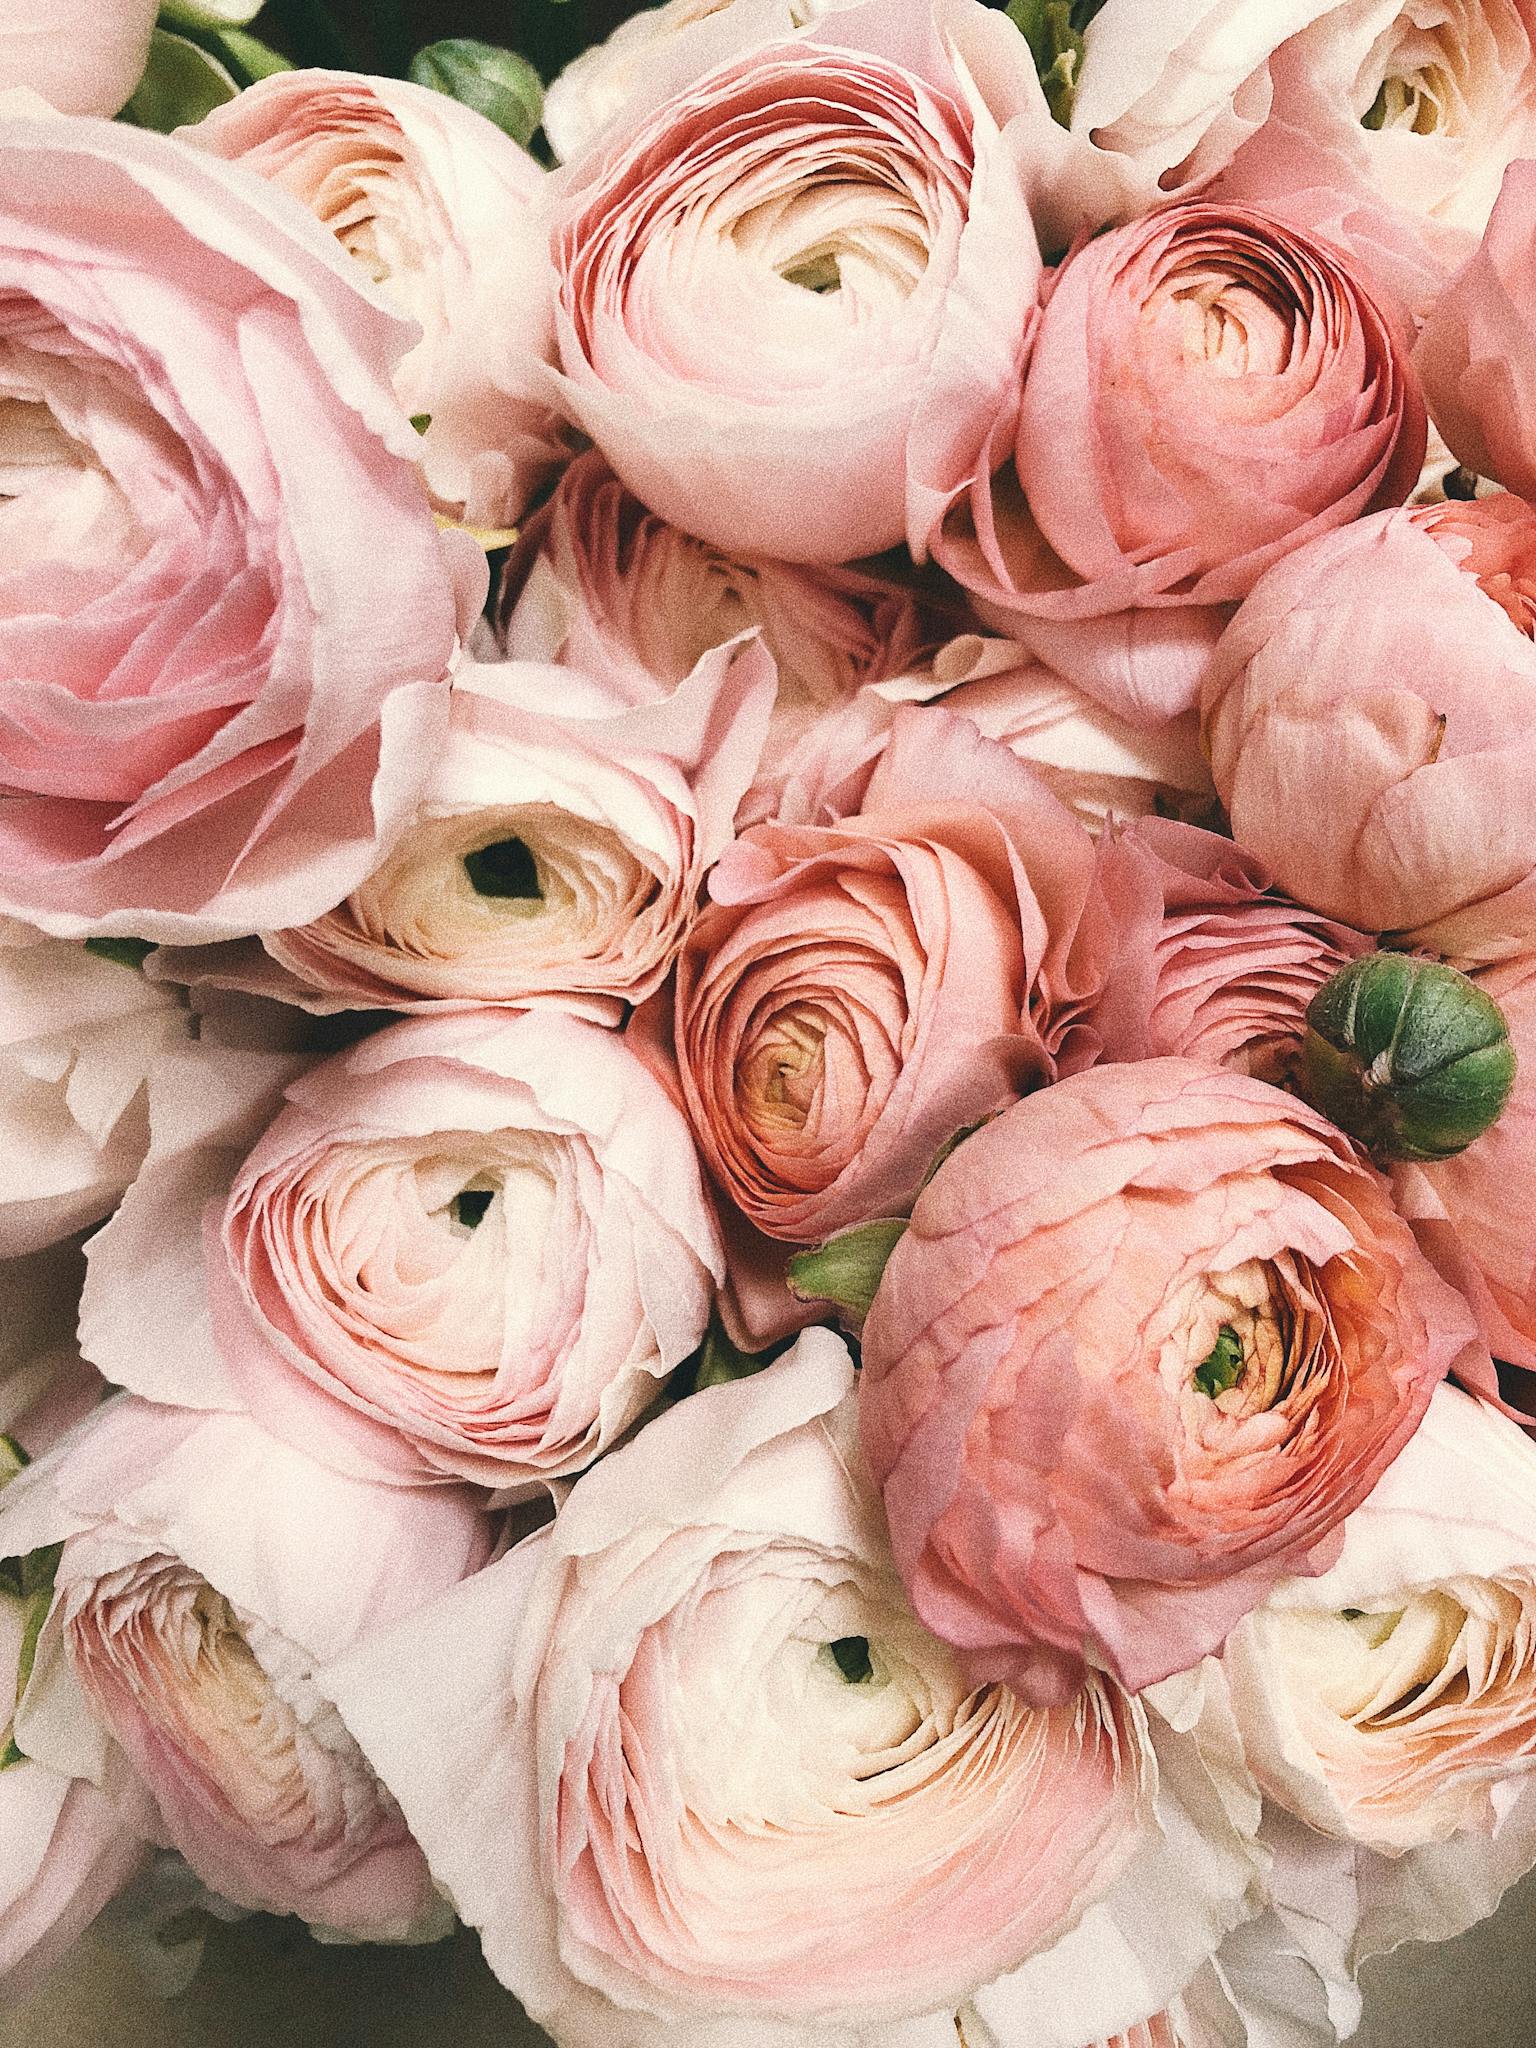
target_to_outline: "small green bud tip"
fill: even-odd
[[[1241,1341],[1231,1326],[1222,1325],[1216,1343],[1208,1355],[1195,1369],[1193,1380],[1198,1390],[1213,1400],[1231,1389],[1242,1376],[1244,1355]]]
[[[511,51],[469,37],[438,41],[420,50],[409,65],[410,80],[454,99],[492,121],[522,147],[527,147],[542,118],[543,88],[539,74],[525,58]]]
[[[1506,1107],[1518,1066],[1502,1010],[1474,981],[1442,963],[1393,952],[1377,952],[1351,963],[1328,980],[1309,1006],[1297,1084],[1303,1097],[1361,1144],[1377,1164],[1446,1159],[1462,1151],[1491,1127]]]
[[[873,1302],[890,1255],[907,1228],[906,1219],[881,1219],[849,1230],[815,1250],[797,1254],[788,1261],[789,1288],[798,1300],[809,1303],[828,1303],[855,1327],[861,1326]]]

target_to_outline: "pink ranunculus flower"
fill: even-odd
[[[1095,1055],[1098,1041],[1080,1030],[1080,1013],[1101,990],[1107,959],[1089,834],[1024,766],[966,722],[937,711],[907,711],[871,781],[859,816],[822,829],[763,825],[742,836],[711,876],[711,899],[678,963],[675,1044],[683,1094],[700,1147],[722,1191],[760,1232],[791,1243],[810,1243],[869,1217],[903,1211],[939,1149],[957,1130]]]
[[[1520,161],[1510,166],[1481,244],[1437,301],[1422,331],[1414,358],[1437,424],[1457,459],[1479,476],[1491,478],[1528,499],[1536,497],[1536,434],[1530,421],[1536,393],[1531,380],[1536,337],[1531,309],[1536,288],[1536,165]]]
[[[144,71],[158,10],[158,0],[0,0],[0,91],[21,87],[36,92],[64,114],[114,116],[136,90]]]
[[[1080,622],[1143,607],[1213,608],[1242,599],[1266,567],[1318,535],[1408,498],[1418,479],[1428,431],[1404,325],[1331,244],[1258,208],[1193,201],[1173,205],[1082,245],[1056,273],[1034,341],[1017,414],[930,540],[936,557],[995,614]]]
[[[17,1718],[17,1739],[27,1754],[89,1792],[99,1787],[154,1840],[179,1850],[203,1882],[238,1905],[289,1914],[353,1938],[419,1941],[447,1932],[452,1920],[395,1805],[323,1684],[322,1665],[481,1567],[491,1552],[490,1524],[466,1490],[381,1488],[336,1474],[267,1435],[246,1417],[196,1415],[129,1399],[112,1400],[49,1457],[12,1482],[0,1504],[0,1545],[25,1551],[62,1542],[52,1606]]]
[[[11,1259],[46,1246],[107,1215],[139,1168],[148,1140],[144,1092],[150,1071],[162,1054],[191,1035],[194,1023],[175,990],[146,980],[132,965],[92,955],[78,944],[49,938],[15,921],[0,919],[0,1259]]]
[[[1202,1675],[1235,1714],[1247,1757],[1269,1800],[1306,1823],[1307,1831],[1275,1825],[1272,1884],[1282,1907],[1305,1919],[1330,1894],[1347,1907],[1341,1934],[1349,1969],[1408,1940],[1447,1940],[1493,1912],[1504,1890],[1536,1864],[1536,1448],[1511,1422],[1458,1389],[1439,1389],[1421,1429],[1345,1526],[1343,1552],[1327,1575],[1284,1583],[1232,1633],[1220,1662]]]
[[[961,1650],[976,1677],[1008,1677],[1043,1699],[1066,1695],[1091,1655],[1135,1690],[1195,1663],[1284,1575],[1322,1572],[1338,1555],[1340,1525],[1412,1434],[1444,1372],[1481,1351],[1470,1310],[1424,1259],[1379,1179],[1331,1125],[1284,1093],[1252,1078],[1177,1058],[1095,1067],[1017,1105],[959,1146],[921,1195],[864,1326],[863,1431],[904,1577],[923,1620]]]
[[[680,1402],[579,1481],[553,1524],[391,1636],[334,1666],[327,1676],[495,1971],[569,2048],[887,2048],[955,2048],[962,2000],[1002,2039],[1067,2048],[1170,1996],[1245,1913],[1256,1807],[1222,1750],[1198,1748],[1098,1674],[1066,1705],[1035,1709],[1001,1686],[975,1686],[909,1610],[858,1450],[851,1360],[835,1335],[815,1330],[763,1374]]]
[[[729,555],[651,513],[625,489],[596,450],[569,466],[552,499],[531,524],[503,582],[501,643],[513,659],[560,664],[611,683],[638,703],[676,687],[707,653],[755,627],[777,669],[777,693],[759,770],[737,816],[741,826],[777,815],[787,787],[817,752],[825,729],[856,700],[863,686],[920,672],[963,622],[962,607],[912,576],[881,563],[862,567],[816,566]]]
[[[1474,978],[1502,1009],[1518,1062],[1514,1091],[1500,1119],[1465,1151],[1443,1162],[1397,1165],[1392,1176],[1396,1200],[1430,1257],[1473,1306],[1493,1358],[1506,1368],[1504,1394],[1522,1417],[1536,1412],[1536,1313],[1536,1258],[1523,1202],[1510,1194],[1531,1184],[1536,1171],[1536,961],[1526,957],[1483,970]],[[1469,1381],[1476,1391],[1497,1401],[1501,1387],[1492,1378]]]
[[[1536,713],[1536,513],[1512,496],[1385,515],[1323,538],[1267,575],[1225,636],[1206,681],[1202,717],[1213,773],[1238,842],[1263,861],[1288,893],[1319,911],[1408,945],[1471,961],[1502,958],[1536,946],[1536,764],[1528,738]]]
[[[783,824],[825,824],[854,814],[861,805],[876,763],[888,744],[904,703],[930,704],[965,718],[1024,762],[1091,832],[1099,832],[1110,819],[1168,812],[1197,815],[1214,809],[1215,799],[1193,712],[1144,729],[1127,721],[1021,645],[965,632],[938,649],[920,672],[863,687],[841,709],[816,718],[785,757],[775,817]]]
[[[742,0],[666,0],[666,4],[645,8],[623,20],[604,41],[578,54],[549,85],[544,100],[542,123],[549,144],[561,162],[577,157],[631,102],[654,93],[658,65],[686,61],[686,51],[717,36],[735,48]],[[766,8],[745,0],[764,38],[781,38],[827,11],[831,0],[769,0]]]
[[[157,1108],[163,1134],[129,1200],[93,1245],[81,1329],[85,1353],[115,1380],[148,1397],[203,1408],[240,1409],[344,1471],[403,1484],[460,1479],[531,1494],[598,1457],[655,1401],[666,1378],[702,1341],[723,1263],[686,1118],[620,1035],[554,1012],[474,1012],[403,1020],[292,1080],[274,1060],[264,1089],[232,1061],[209,1069],[197,1104],[168,1095]],[[186,1330],[176,1357],[144,1339],[159,1317]],[[288,1079],[286,1102],[263,1132],[271,1079]],[[139,1305],[150,1288],[166,1307]]]
[[[208,941],[319,913],[363,878],[408,815],[447,716],[446,674],[484,591],[484,558],[467,536],[438,534],[414,466],[416,437],[392,396],[389,377],[410,330],[356,283],[352,268],[319,229],[253,179],[163,136],[95,122],[9,116],[0,125],[7,170],[0,210],[0,800],[0,906],[52,931]]]
[[[311,211],[398,310],[421,325],[421,338],[396,367],[393,387],[405,413],[427,422],[418,449],[434,501],[447,513],[479,528],[510,528],[565,453],[544,365],[553,358],[553,285],[543,224],[545,173],[534,159],[480,114],[441,93],[394,79],[305,68],[268,77],[178,135],[185,142],[259,173]]]
[[[168,951],[162,971],[195,984],[209,981],[328,1011],[359,1007],[416,1010],[549,1004],[612,1025],[663,982],[691,924],[707,870],[731,842],[734,815],[757,765],[774,692],[772,663],[760,644],[749,642],[708,652],[674,691],[634,704],[616,684],[535,663],[465,664],[456,676],[447,744],[431,771],[419,812],[381,868],[337,907],[304,927],[262,935],[261,943]]]
[[[973,467],[994,420],[1014,393],[1041,273],[1020,156],[1040,94],[1027,44],[1011,25],[973,0],[874,0],[829,15],[786,40],[762,42],[760,9],[730,9],[715,18],[750,53],[688,78],[667,72],[668,93],[619,120],[565,172],[552,240],[558,276],[557,329],[567,405],[629,487],[660,515],[731,552],[822,564],[855,560],[927,532]]]
[[[1328,185],[1380,201],[1418,225],[1428,248],[1443,264],[1481,230],[1507,164],[1536,150],[1536,12],[1527,0],[1451,0],[1427,9],[1407,0],[1243,0],[1170,8],[1155,0],[1107,0],[1090,23],[1071,121],[1074,135],[1138,169],[1149,192],[1191,192],[1230,165],[1245,184],[1264,176],[1281,198],[1301,184]]]
[[[1109,1061],[1181,1056],[1232,1067],[1272,1082],[1287,1082],[1305,1027],[1306,1008],[1323,983],[1350,960],[1375,948],[1364,934],[1293,903],[1274,888],[1262,864],[1218,833],[1157,817],[1146,817],[1103,841],[1100,852],[1100,883],[1117,931],[1113,970],[1092,1016]]]

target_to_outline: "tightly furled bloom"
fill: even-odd
[[[465,1492],[374,1487],[331,1473],[238,1416],[200,1416],[121,1398],[100,1409],[89,1428],[12,1483],[0,1505],[0,1544],[22,1550],[61,1543],[53,1606],[16,1724],[20,1746],[53,1769],[106,1788],[151,1837],[178,1849],[206,1884],[238,1904],[300,1917],[359,1939],[433,1939],[451,1923],[395,1804],[324,1687],[322,1665],[479,1568],[491,1552],[488,1525]],[[75,1704],[81,1690],[100,1725]]]
[[[817,1330],[766,1372],[679,1403],[579,1482],[552,1525],[400,1632],[329,1674],[492,1967],[561,2042],[607,2047],[810,2048],[817,2043],[954,2048],[956,2007],[967,1998],[1011,2040],[1081,2041],[1145,1989],[1166,1998],[1239,1916],[1250,1866],[1218,1770],[1101,1676],[1062,1706],[1035,1710],[1000,1686],[974,1686],[907,1607],[857,1449],[851,1360],[837,1338]],[[1140,1910],[1149,1893],[1159,1899],[1156,1929]],[[431,1669],[430,1690],[401,1676]]]
[[[1359,193],[1421,221],[1430,247],[1443,260],[1482,229],[1507,164],[1536,150],[1536,14],[1527,0],[1249,0],[1171,9],[1157,0],[1107,0],[1088,25],[1072,131],[1136,165],[1152,194],[1198,187],[1228,166],[1246,185],[1264,178],[1279,195],[1314,184]]]
[[[876,553],[932,525],[1015,388],[1041,270],[1010,120],[1040,99],[1028,46],[1011,25],[972,0],[891,0],[829,16],[789,40],[760,43],[757,10],[726,10],[701,62],[717,65],[609,132],[565,174],[554,230],[558,340],[566,404],[628,486],[661,516],[729,551],[803,562],[841,562]],[[733,32],[751,55],[727,62]]]
[[[0,91],[22,86],[39,94],[63,114],[114,116],[138,87],[146,65],[159,0],[0,0]]]
[[[1508,957],[1536,945],[1536,763],[1528,743],[1536,711],[1536,513],[1512,496],[1385,515],[1323,539],[1268,574],[1225,635],[1206,680],[1202,718],[1212,771],[1238,841],[1266,864],[1287,892],[1319,911],[1403,944],[1474,962]]]
[[[1338,1527],[1411,1435],[1445,1371],[1480,1352],[1470,1312],[1421,1255],[1381,1181],[1321,1117],[1268,1084],[1179,1058],[1095,1067],[1021,1102],[958,1147],[921,1194],[863,1329],[863,1440],[886,1501],[897,1559],[920,1616],[961,1651],[973,1676],[1006,1677],[1045,1699],[1065,1696],[1091,1653],[1134,1691],[1195,1663],[1284,1575],[1323,1571],[1338,1554]]]
[[[148,982],[128,964],[94,956],[78,945],[49,939],[18,923],[0,919],[0,1260],[41,1249],[106,1215],[141,1165],[148,1138],[143,1092],[150,1070],[162,1054],[191,1034],[192,1020],[172,989]]]
[[[1489,1130],[1456,1157],[1432,1163],[1399,1165],[1392,1174],[1395,1197],[1430,1257],[1467,1299],[1479,1318],[1490,1353],[1502,1364],[1519,1369],[1506,1393],[1523,1413],[1532,1410],[1529,1374],[1536,1374],[1536,1278],[1528,1216],[1510,1191],[1528,1186],[1536,1172],[1536,964],[1522,958],[1479,972],[1475,982],[1501,1008],[1517,1060],[1516,1082],[1504,1112]],[[1476,1390],[1497,1401],[1500,1388],[1491,1379],[1472,1382]]]
[[[1480,477],[1492,478],[1528,500],[1536,496],[1536,433],[1530,421],[1536,394],[1531,382],[1536,346],[1531,309],[1536,286],[1536,166],[1523,161],[1510,167],[1481,245],[1436,302],[1421,333],[1414,360],[1439,429],[1460,462]]]
[[[447,717],[447,672],[484,591],[484,556],[467,537],[437,533],[414,466],[415,438],[388,385],[408,328],[359,288],[334,245],[259,183],[166,137],[102,123],[9,116],[0,126],[7,167],[0,225],[0,905],[55,933],[211,940],[318,914],[363,878],[408,815]]]
[[[1079,1029],[1079,1015],[1104,983],[1103,918],[1093,888],[1093,845],[1083,828],[1026,768],[964,721],[935,711],[904,713],[856,817],[823,829],[760,825],[739,839],[711,876],[711,899],[678,963],[675,1048],[683,1093],[700,1147],[722,1190],[761,1232],[807,1244],[850,1224],[903,1211],[944,1142],[1024,1091],[1092,1057],[1098,1046]]]
[[[1039,325],[1008,446],[989,453],[931,544],[936,558],[996,612],[1076,620],[1147,606],[1220,606],[1243,598],[1266,567],[1319,534],[1406,499],[1416,485],[1427,440],[1425,412],[1399,323],[1329,243],[1253,207],[1189,202],[1168,207],[1081,246],[1056,275]]]
[[[1113,970],[1092,1016],[1109,1062],[1176,1055],[1228,1066],[1272,1082],[1286,1081],[1305,1028],[1307,1006],[1320,987],[1349,960],[1372,950],[1372,942],[1357,931],[1300,907],[1275,891],[1262,864],[1219,834],[1161,818],[1144,818],[1100,846],[1099,880],[1117,930]]]
[[[214,1330],[229,1380],[259,1420],[345,1469],[396,1481],[461,1478],[529,1491],[583,1467],[623,1434],[703,1337],[721,1254],[684,1117],[621,1037],[553,1013],[475,1013],[400,1022],[292,1083],[284,1109],[237,1171],[221,1219],[207,1230],[206,1271]]]
[[[260,174],[311,211],[400,312],[420,324],[422,336],[394,371],[394,390],[404,412],[426,421],[418,453],[435,502],[474,527],[511,527],[564,452],[542,365],[553,358],[552,283],[542,227],[544,173],[533,159],[480,114],[437,91],[393,79],[303,68],[266,78],[179,135],[181,140]]]
[[[527,1007],[548,1003],[610,1025],[661,985],[692,921],[706,871],[731,842],[734,814],[756,766],[773,694],[772,663],[758,644],[715,649],[670,694],[632,705],[614,685],[533,663],[465,664],[456,677],[447,745],[432,767],[420,812],[380,869],[333,910],[303,928],[262,935],[261,948],[175,949],[162,963],[170,975],[273,995],[311,1009]]]
[[[559,664],[613,684],[639,704],[681,683],[707,653],[756,628],[777,669],[777,694],[759,771],[737,819],[742,826],[776,814],[784,783],[817,745],[828,720],[857,696],[863,685],[910,674],[924,665],[960,622],[960,607],[881,567],[820,567],[728,555],[655,516],[627,491],[595,450],[573,462],[509,565],[502,592],[504,649],[514,659]]]

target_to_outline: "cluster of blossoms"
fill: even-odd
[[[1356,2025],[1364,1960],[1471,1926],[1536,1859],[1536,442],[1536,0],[1116,0],[991,11],[977,0],[669,0],[576,61],[548,92],[541,158],[443,90],[350,72],[279,69],[172,135],[110,120],[143,73],[153,5],[52,6],[39,34],[0,2],[0,1996],[21,1996],[118,1895],[296,1915],[329,1938],[410,1942],[473,1925],[493,1969],[564,2048],[1324,2048]]]

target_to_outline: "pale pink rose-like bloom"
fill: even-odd
[[[1461,464],[1527,498],[1536,497],[1536,438],[1529,419],[1536,397],[1531,378],[1535,338],[1531,308],[1536,287],[1536,166],[1522,162],[1511,165],[1481,244],[1438,299],[1422,331],[1414,359],[1439,428]]]
[[[63,114],[114,116],[137,88],[144,71],[158,10],[158,0],[0,0],[0,91],[20,87],[35,91]]]
[[[857,813],[904,704],[929,704],[966,718],[987,738],[999,742],[1025,764],[1091,832],[1100,832],[1108,821],[1168,811],[1198,813],[1214,807],[1215,799],[1193,712],[1146,729],[1130,723],[1018,644],[967,633],[947,642],[917,674],[863,687],[839,710],[818,717],[788,755],[774,817],[782,824],[826,824]]]
[[[1238,842],[1264,862],[1288,893],[1317,910],[1403,943],[1471,962],[1511,956],[1536,945],[1536,760],[1528,743],[1536,708],[1536,513],[1511,495],[1381,516],[1324,538],[1269,573],[1228,630],[1206,680],[1202,718],[1213,774]]]
[[[0,400],[0,676],[0,906],[52,931],[208,941],[319,913],[363,878],[408,815],[447,716],[447,672],[484,592],[484,555],[466,536],[438,534],[415,467],[416,437],[391,394],[390,376],[410,330],[357,283],[354,268],[311,221],[248,175],[161,136],[120,125],[11,115],[0,122],[7,172],[0,208]]]
[[[1427,8],[1408,0],[1240,0],[1171,7],[1158,0],[1107,0],[1090,24],[1070,123],[1074,136],[1136,168],[1146,196],[1196,190],[1231,165],[1244,182],[1267,176],[1278,199],[1299,183],[1322,184],[1368,196],[1410,218],[1439,262],[1451,261],[1483,227],[1506,165],[1536,151],[1536,14],[1528,0],[1446,0]]]
[[[569,466],[550,502],[530,524],[502,582],[500,642],[513,659],[557,663],[611,683],[639,704],[680,684],[708,652],[755,628],[777,669],[777,691],[761,764],[737,818],[741,826],[779,814],[785,789],[819,751],[826,728],[869,684],[918,673],[964,621],[961,606],[889,565],[815,566],[727,554],[651,513],[625,489],[596,450]]]
[[[828,0],[707,0],[667,0],[665,5],[645,8],[623,20],[604,41],[578,54],[546,88],[541,124],[555,156],[565,162],[580,154],[631,102],[651,91],[658,61],[676,61],[677,49],[689,49],[715,34],[735,40],[744,12],[749,9],[765,39],[779,39],[829,10]]]
[[[1500,1376],[1508,1382],[1502,1389],[1491,1376],[1467,1382],[1490,1400],[1507,1399],[1523,1418],[1536,1412],[1536,1354],[1536,1253],[1523,1203],[1510,1194],[1529,1185],[1536,1170],[1536,965],[1528,957],[1484,970],[1475,977],[1480,987],[1501,1006],[1518,1062],[1514,1088],[1502,1115],[1471,1147],[1445,1162],[1397,1165],[1392,1176],[1397,1205],[1412,1224],[1425,1251],[1474,1308],[1493,1358],[1516,1371]]]
[[[1099,879],[1117,931],[1113,970],[1092,1016],[1109,1062],[1176,1055],[1234,1068],[1272,1082],[1286,1082],[1305,1027],[1305,1010],[1321,986],[1350,960],[1374,949],[1374,942],[1359,932],[1295,904],[1275,890],[1263,864],[1217,833],[1163,818],[1146,817],[1101,844]]]
[[[1027,45],[1011,24],[973,0],[874,0],[830,14],[786,40],[762,42],[760,10],[740,13],[739,56],[687,77],[688,64],[665,65],[657,88],[563,172],[552,245],[558,274],[557,331],[566,405],[632,491],[662,516],[730,552],[825,564],[854,560],[927,532],[971,471],[996,415],[1011,403],[1041,274],[1021,160],[1042,99]],[[739,18],[731,8],[714,17],[726,43]]]
[[[1080,622],[1149,606],[1191,608],[1200,615],[1243,598],[1268,566],[1315,536],[1407,499],[1418,480],[1427,434],[1423,401],[1407,359],[1408,331],[1331,244],[1258,208],[1194,201],[1173,205],[1079,246],[1053,278],[1014,416],[1000,410],[991,446],[942,524],[927,533],[936,558],[997,617]],[[1191,675],[1208,639],[1192,626]],[[1167,701],[1168,712],[1190,708],[1189,694]]]
[[[170,950],[156,970],[187,981],[242,988],[322,1011],[376,1007],[402,1011],[549,1004],[609,1025],[661,986],[693,920],[706,872],[732,841],[734,815],[756,767],[773,697],[772,661],[751,641],[707,652],[673,691],[635,704],[613,683],[535,663],[465,664],[456,674],[447,744],[432,768],[419,812],[379,870],[333,910],[304,927],[262,935],[259,945]]]
[[[21,1550],[62,1541],[53,1604],[17,1719],[17,1739],[30,1757],[109,1796],[152,1839],[179,1850],[206,1885],[238,1905],[289,1914],[354,1938],[433,1939],[452,1924],[415,1842],[323,1683],[322,1666],[479,1568],[491,1553],[490,1525],[467,1491],[386,1489],[339,1476],[268,1436],[247,1418],[171,1410],[128,1398],[111,1401],[54,1453],[12,1482],[0,1503],[0,1543]]]
[[[1079,823],[1023,765],[965,721],[935,711],[907,710],[874,774],[859,815],[827,828],[760,825],[739,839],[711,876],[710,899],[678,963],[675,1035],[681,1087],[701,1150],[723,1192],[758,1230],[791,1243],[811,1243],[871,1216],[902,1212],[939,1150],[957,1130],[1095,1055],[1098,1040],[1080,1028],[1080,1014],[1103,988],[1107,930],[1094,890],[1092,841]]]
[[[1439,1389],[1422,1427],[1345,1526],[1343,1552],[1327,1575],[1283,1584],[1232,1633],[1217,1669],[1207,1666],[1199,1682],[1221,1690],[1238,1723],[1246,1755],[1269,1800],[1306,1823],[1309,1834],[1275,1825],[1273,1885],[1282,1910],[1307,1915],[1331,1892],[1345,1908],[1338,1931],[1348,1969],[1407,1940],[1448,1940],[1494,1910],[1504,1890],[1536,1862],[1536,1448],[1514,1424],[1463,1392]]]
[[[553,288],[542,212],[547,175],[529,154],[477,112],[434,90],[395,79],[305,68],[266,78],[179,135],[179,139],[255,172],[294,197],[324,225],[398,311],[421,324],[422,336],[394,371],[394,390],[405,413],[428,420],[418,448],[423,471],[437,505],[478,528],[509,528],[565,452],[543,365],[553,358]]]
[[[600,1456],[657,1398],[665,1379],[702,1341],[723,1262],[685,1116],[620,1035],[554,1012],[477,1012],[405,1019],[307,1072],[243,1055],[207,1070],[199,1102],[170,1087],[158,1107],[159,1139],[128,1201],[92,1246],[82,1321],[82,1348],[115,1382],[156,1400],[210,1409],[239,1409],[343,1471],[400,1484],[464,1479],[530,1496]],[[183,1332],[174,1354],[156,1340],[167,1327]],[[286,1100],[273,1117],[272,1094],[286,1082]]]
[[[493,1968],[558,2040],[577,2048],[954,2048],[963,2000],[1006,2040],[1067,2048],[1170,1996],[1246,1912],[1255,1807],[1230,1753],[1189,1743],[1100,1675],[1061,1707],[1034,1709],[1000,1686],[975,1687],[908,1608],[857,1448],[851,1359],[830,1331],[812,1331],[764,1373],[675,1405],[578,1482],[553,1524],[391,1636],[333,1667],[329,1679]]]
[[[160,1056],[190,1035],[193,1020],[176,993],[117,961],[93,956],[78,944],[52,939],[14,921],[0,919],[0,1259],[12,1259],[59,1240],[107,1215],[135,1175],[148,1143],[144,1084]]]
[[[1094,1067],[1016,1105],[959,1146],[921,1194],[863,1328],[862,1437],[883,1491],[902,1575],[925,1622],[958,1647],[976,1678],[1006,1677],[1042,1699],[1067,1695],[1090,1655],[1135,1690],[1194,1664],[1285,1575],[1322,1572],[1339,1554],[1339,1527],[1414,1431],[1445,1371],[1482,1352],[1470,1311],[1423,1257],[1379,1178],[1330,1124],[1283,1092],[1249,1077],[1177,1058]]]

